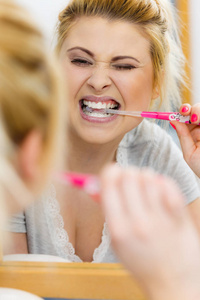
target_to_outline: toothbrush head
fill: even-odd
[[[106,109],[99,109],[95,108],[95,109],[92,108],[87,106],[85,109],[87,110],[85,111],[92,113],[92,112],[101,113],[107,113]]]
[[[85,109],[89,112],[93,112],[93,110],[90,106],[89,108],[87,105]]]

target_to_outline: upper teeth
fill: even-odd
[[[83,100],[83,104],[89,107],[96,109],[114,108],[118,106],[118,104],[109,103],[103,102],[105,103],[99,102],[89,101]]]

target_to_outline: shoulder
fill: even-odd
[[[26,233],[26,223],[25,214],[22,212],[14,215],[10,218],[9,218],[7,226],[7,230],[11,232],[24,233]]]
[[[125,166],[132,165],[140,168],[149,167],[159,173],[173,178],[178,184],[185,195],[188,203],[199,197],[199,189],[194,174],[183,158],[183,154],[170,135],[162,128],[154,123],[144,120],[138,127],[127,134],[120,145],[118,157],[122,160],[119,159],[120,164]]]
[[[159,148],[159,150],[163,150],[165,153],[165,148],[174,147],[178,149],[177,151],[180,151],[179,150],[175,143],[169,134],[162,128],[156,124],[147,120],[143,120],[143,122],[136,128],[127,133],[120,144],[120,147],[125,148],[134,149],[139,149],[148,151],[151,149]]]

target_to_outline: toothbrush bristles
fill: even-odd
[[[106,109],[95,109],[92,108],[87,106],[85,109],[89,112],[91,113],[95,110],[95,112],[104,113],[106,113]]]
[[[93,110],[90,106],[89,108],[87,105],[85,109],[89,112],[93,112]]]
[[[141,112],[137,111],[136,112],[134,111],[132,112],[128,111],[124,111],[112,109],[107,108],[99,109],[94,109],[90,107],[87,106],[85,109],[89,112],[92,113],[94,110],[96,113],[109,114],[113,114],[113,115],[115,114],[125,116],[130,116],[141,117]]]

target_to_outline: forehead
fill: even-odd
[[[138,54],[141,58],[146,55],[150,54],[149,47],[150,49],[150,44],[148,40],[141,31],[139,25],[134,24],[124,21],[111,21],[105,18],[97,17],[80,17],[76,22],[71,28],[62,46],[66,49],[79,46],[83,47],[91,51],[96,55],[104,56],[109,55],[111,56],[116,55],[129,55]]]

